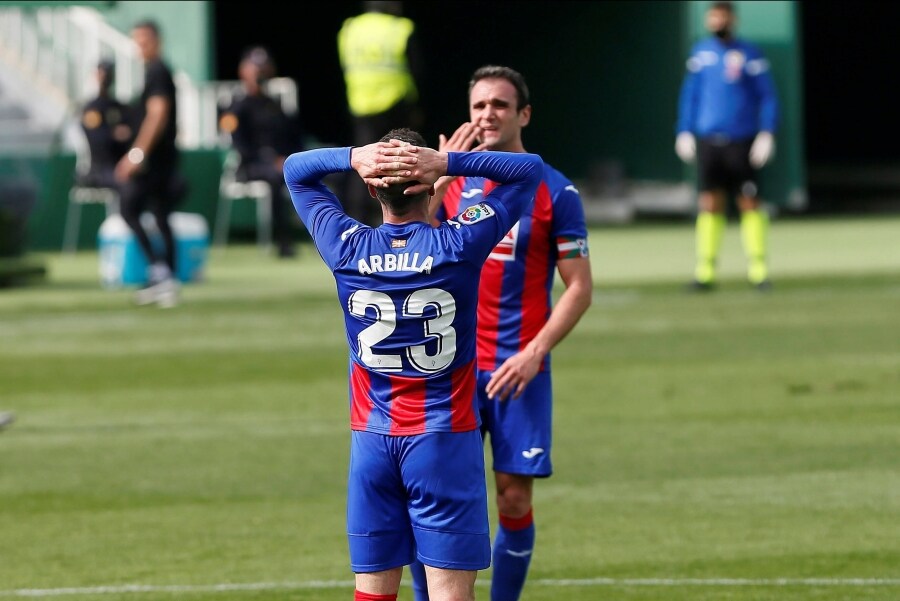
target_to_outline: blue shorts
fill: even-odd
[[[549,477],[552,473],[551,449],[552,445],[552,385],[550,371],[539,372],[518,397],[509,397],[505,400],[488,399],[485,391],[492,372],[479,371],[477,385],[483,433],[490,439],[494,471],[534,477]]]
[[[351,568],[354,573],[365,573],[385,570],[410,564],[416,555],[422,563],[434,567],[461,570],[482,570],[490,566],[491,550],[483,443],[479,430],[456,433],[429,433],[412,436],[391,436],[368,432],[352,431],[348,488],[347,523]]]

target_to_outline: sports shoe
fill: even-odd
[[[177,305],[179,297],[180,285],[175,278],[170,277],[149,285],[135,292],[135,304],[142,305],[156,304],[164,308],[171,308]]]
[[[296,250],[293,244],[289,243],[280,243],[278,249],[278,254],[279,258],[292,258],[296,256]]]
[[[762,292],[769,292],[772,288],[772,284],[770,280],[766,279],[755,283],[750,283],[757,291]]]
[[[693,280],[687,284],[686,288],[688,292],[707,292],[711,291],[715,288],[715,284],[710,281],[702,282],[697,280]]]
[[[15,414],[10,411],[4,411],[0,413],[0,430],[1,430],[12,424],[15,420]]]

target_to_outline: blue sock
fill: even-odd
[[[409,566],[412,577],[412,586],[415,601],[429,601],[429,597],[427,587],[427,583],[424,565],[417,559],[415,559]]]
[[[535,527],[531,509],[526,516],[517,519],[499,516],[499,525],[493,547],[492,558],[493,569],[490,601],[517,601],[524,586],[532,555],[535,538]]]

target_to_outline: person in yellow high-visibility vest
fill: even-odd
[[[420,106],[417,79],[421,76],[423,64],[416,37],[414,21],[402,15],[402,1],[365,1],[364,12],[345,20],[337,36],[339,58],[345,81],[347,103],[353,126],[353,146],[360,147],[377,141],[385,132],[397,127],[420,128],[424,120]],[[357,178],[352,178],[345,193],[347,213],[360,221],[372,225],[380,224],[380,210],[376,203],[371,203],[366,189]]]

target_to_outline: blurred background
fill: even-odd
[[[176,69],[179,98],[179,139],[191,193],[182,209],[214,221],[226,142],[217,130],[217,113],[235,89],[239,56],[249,45],[266,45],[274,57],[286,107],[298,111],[310,145],[348,145],[351,133],[335,37],[344,19],[361,11],[362,2],[332,1],[288,19],[278,3],[154,2],[0,2],[0,202],[5,208],[5,255],[26,249],[49,250],[61,248],[77,151],[71,132],[77,124],[77,109],[91,94],[92,70],[100,58],[112,58],[117,66],[116,97],[131,102],[141,87],[142,70],[127,32],[139,18],[152,17],[162,26],[164,57]],[[579,185],[591,224],[692,218],[694,209],[693,170],[680,162],[673,151],[677,96],[689,47],[703,32],[704,2],[483,2],[406,3],[404,13],[415,21],[422,42],[427,74],[420,87],[426,138],[433,144],[467,118],[465,90],[470,72],[484,63],[506,63],[523,72],[531,87],[536,118],[525,134],[526,146],[566,172]],[[900,119],[885,86],[900,61],[882,27],[896,22],[900,9],[894,2],[738,2],[738,34],[760,45],[771,61],[783,112],[776,160],[763,171],[763,193],[775,216],[900,211],[900,151],[892,138]],[[78,248],[95,248],[103,210],[84,210],[76,235]],[[237,206],[229,224],[237,240],[244,230],[253,231],[254,212]]]

